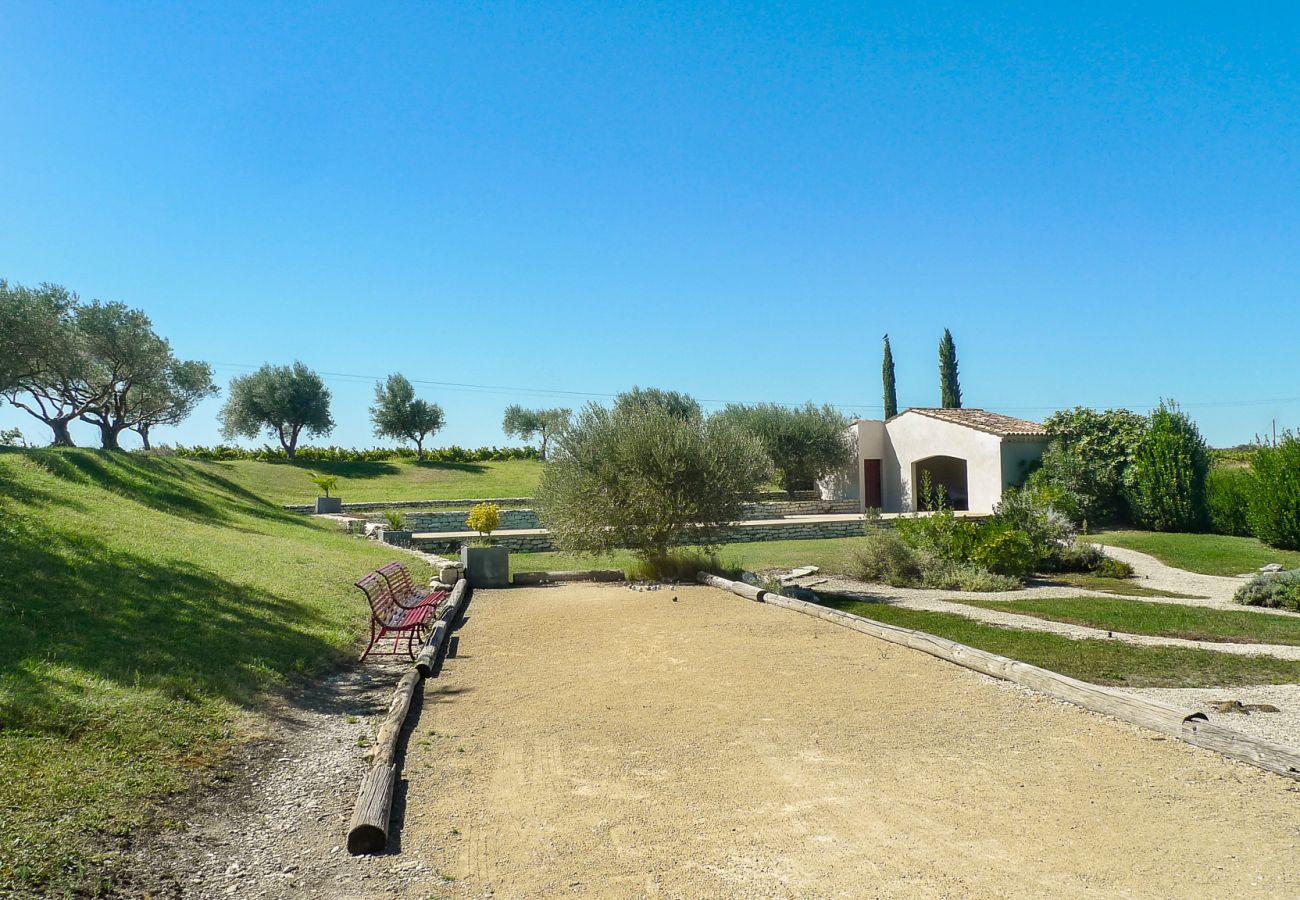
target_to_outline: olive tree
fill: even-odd
[[[699,418],[703,415],[699,402],[689,395],[680,392],[655,388],[641,388],[635,385],[631,390],[620,393],[615,398],[614,404],[617,409],[632,410],[648,407],[660,409],[677,418]]]
[[[302,433],[317,436],[328,434],[335,425],[329,409],[331,395],[318,374],[297,361],[291,366],[264,365],[253,373],[232,379],[226,402],[219,415],[223,438],[230,439],[239,436],[252,438],[263,432],[277,439],[289,459],[295,459],[298,439]]]
[[[817,481],[851,464],[853,460],[853,448],[846,417],[828,405],[818,407],[810,402],[796,409],[770,403],[753,405],[731,404],[717,415],[757,437],[770,459],[786,492],[813,488]]]
[[[213,382],[211,365],[201,361],[180,361],[172,359],[164,372],[140,385],[130,399],[127,409],[128,428],[139,435],[145,450],[151,449],[150,438],[151,429],[158,425],[176,425],[188,417],[200,402],[220,392]]]
[[[1056,412],[1045,420],[1044,427],[1052,439],[1041,461],[1041,467],[1029,475],[1029,485],[1052,496],[1054,505],[1076,521],[1104,522],[1130,519],[1129,505],[1124,489],[1126,473],[1147,431],[1147,417],[1125,409],[1094,410],[1083,406]]]
[[[49,426],[53,434],[52,444],[56,446],[72,446],[69,424],[97,402],[99,397],[86,388],[88,361],[78,320],[78,297],[60,286],[45,284],[33,289],[0,281],[0,391],[8,402]]]
[[[175,361],[169,343],[154,332],[150,319],[142,312],[117,302],[95,303],[78,308],[76,318],[86,360],[82,389],[86,395],[96,398],[79,416],[100,429],[102,449],[118,450],[120,434],[136,423],[142,410],[137,401],[147,393],[155,392],[158,384],[166,381],[168,371]]]
[[[375,404],[369,410],[376,435],[414,443],[417,448],[417,459],[424,460],[423,444],[426,438],[434,434],[443,427],[445,421],[443,411],[439,405],[416,397],[414,388],[410,381],[399,372],[388,377],[386,381],[375,385]]]
[[[572,552],[600,553],[626,547],[648,562],[665,559],[670,549],[686,544],[716,545],[720,528],[739,518],[746,498],[770,477],[770,463],[757,440],[724,418],[682,417],[656,404],[624,404],[612,409],[592,404],[581,411],[573,424],[556,438],[555,446],[536,493],[537,510],[559,548]]]
[[[540,458],[546,461],[549,441],[568,424],[572,417],[572,410],[567,408],[541,409],[526,409],[515,403],[506,409],[503,416],[502,429],[507,436],[514,437],[527,441],[536,436],[540,438]]]

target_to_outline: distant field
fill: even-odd
[[[532,497],[542,470],[542,463],[531,460],[471,463],[433,463],[402,459],[376,462],[267,461],[216,461],[182,460],[183,464],[219,475],[271,502],[279,504],[308,504],[320,493],[309,477],[320,472],[339,476],[339,486],[332,493],[347,502],[508,497]]]
[[[1230,576],[1253,571],[1268,563],[1279,563],[1288,568],[1300,568],[1300,552],[1272,549],[1255,538],[1208,534],[1186,534],[1123,530],[1095,532],[1085,538],[1095,543],[1130,549],[1149,554],[1168,565],[1203,574]]]

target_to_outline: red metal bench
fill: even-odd
[[[371,571],[354,584],[365,594],[371,611],[370,624],[370,641],[360,660],[366,659],[378,642],[391,635],[393,639],[393,650],[378,655],[400,655],[399,647],[405,637],[406,655],[413,659],[416,655],[415,644],[423,641],[427,628],[431,627],[438,598],[432,602],[413,607],[404,607],[397,602],[386,580],[376,571]]]
[[[406,609],[412,609],[430,605],[436,606],[440,601],[448,596],[447,591],[435,590],[421,590],[415,586],[409,572],[401,562],[393,561],[375,570],[385,580],[397,605]]]

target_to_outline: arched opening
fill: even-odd
[[[963,459],[949,456],[937,455],[913,463],[913,474],[914,508],[927,511],[932,505],[924,489],[927,482],[951,509],[964,511],[969,509],[969,497],[967,475],[967,462]]]

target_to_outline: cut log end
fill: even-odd
[[[375,766],[363,778],[347,839],[347,851],[354,855],[381,853],[386,849],[393,790],[396,778],[396,767],[392,764]]]
[[[353,855],[373,855],[383,852],[387,844],[387,833],[376,825],[364,824],[355,827],[350,831],[347,841],[347,851]]]

